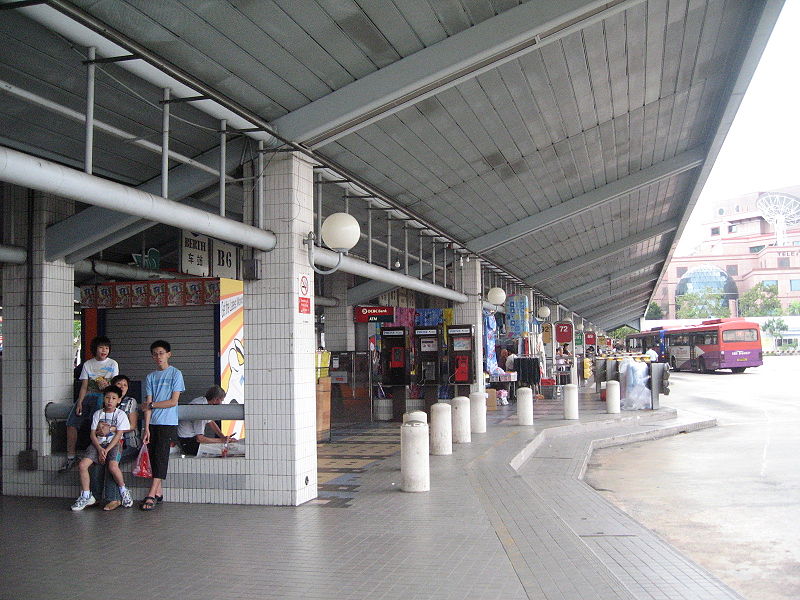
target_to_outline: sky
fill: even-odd
[[[677,255],[685,255],[697,244],[702,234],[701,224],[711,216],[707,208],[714,202],[753,192],[765,191],[780,187],[800,185],[800,78],[798,73],[800,62],[800,0],[786,0],[784,6],[729,132],[678,246]]]

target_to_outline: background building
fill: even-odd
[[[704,237],[689,255],[673,257],[654,297],[668,319],[676,319],[676,296],[708,289],[723,295],[723,301],[728,303],[734,315],[739,297],[759,283],[776,286],[782,309],[786,313],[792,303],[800,300],[800,196],[800,186],[762,193],[753,193],[715,203],[710,210],[709,218],[703,225]]]

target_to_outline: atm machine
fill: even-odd
[[[470,385],[477,382],[474,329],[473,325],[455,325],[446,327],[449,340],[449,381],[454,387],[455,395],[461,395],[468,396],[470,392]]]
[[[387,390],[391,389],[392,399],[392,419],[402,421],[402,416],[406,409],[407,387],[410,383],[409,370],[409,355],[406,328],[402,327],[382,327],[381,332],[381,367],[382,375],[381,382]]]
[[[443,368],[444,344],[441,326],[414,328],[416,348],[415,355],[416,363],[415,367],[416,383],[422,387],[425,401],[425,409],[428,413],[431,407],[438,399],[438,387],[444,380],[443,374],[447,369]]]

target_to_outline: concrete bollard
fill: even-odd
[[[487,407],[486,403],[487,395],[485,392],[474,392],[469,395],[470,403],[470,429],[472,433],[485,433],[487,429],[486,417],[487,413]]]
[[[606,397],[607,413],[612,414],[620,414],[620,384],[616,381],[608,381],[606,389]]]
[[[422,492],[430,490],[429,445],[429,429],[427,423],[411,420],[401,425],[401,470],[402,480],[401,489],[405,492]]]
[[[433,455],[448,455],[452,454],[452,409],[449,403],[443,402],[437,402],[431,406],[430,441],[430,453]]]
[[[517,403],[518,424],[521,426],[533,426],[533,393],[531,388],[527,387],[523,387],[518,389],[516,393]]]
[[[423,411],[417,410],[413,410],[403,414],[403,423],[410,421],[420,421],[427,424],[428,420],[427,414]]]
[[[575,420],[579,419],[578,388],[578,386],[574,384],[568,384],[563,387],[564,399],[564,420]]]
[[[458,396],[452,399],[452,443],[471,443],[470,409],[470,399],[464,396]]]

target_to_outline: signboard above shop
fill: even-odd
[[[354,309],[354,322],[378,322],[389,323],[394,322],[394,307],[382,306],[356,306]]]
[[[203,235],[197,234],[188,230],[182,230],[180,246],[181,250],[181,273],[205,277],[209,276],[236,279],[240,279],[240,270],[241,250],[238,246]]]

